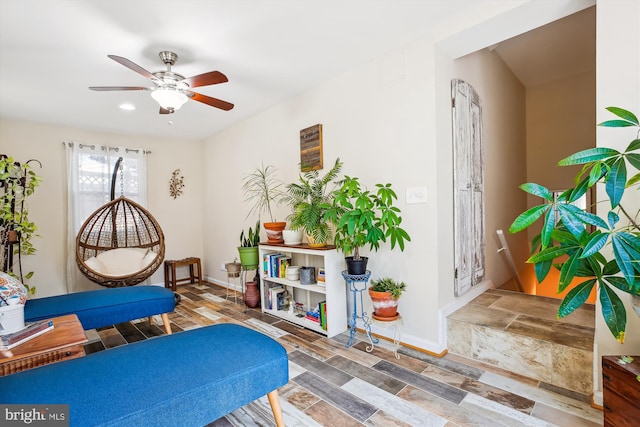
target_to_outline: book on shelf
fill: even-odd
[[[319,303],[319,312],[320,324],[323,330],[327,330],[326,307],[326,301],[323,301]]]
[[[277,259],[285,255],[278,253],[272,253],[265,256],[265,272],[267,277],[278,277],[279,275]]]
[[[7,334],[0,336],[0,350],[9,350],[32,339],[54,328],[53,321],[49,320],[43,320],[31,323],[25,326],[24,328],[12,333]]]
[[[269,309],[274,310],[279,310],[284,303],[284,297],[285,289],[281,287],[275,287],[269,289],[269,299],[268,297],[269,305]]]
[[[281,278],[286,278],[286,269],[288,265],[290,265],[291,261],[291,257],[286,256],[282,256],[277,259],[277,265],[278,277]]]

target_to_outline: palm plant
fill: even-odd
[[[284,200],[290,205],[293,211],[287,218],[290,222],[290,228],[294,230],[302,230],[316,243],[329,242],[332,237],[332,231],[328,222],[324,220],[327,205],[331,204],[333,200],[333,188],[328,189],[329,184],[336,181],[343,164],[338,157],[333,167],[323,177],[319,177],[319,172],[315,170],[309,171],[299,176],[299,182],[287,185],[287,195]]]
[[[526,229],[540,218],[543,218],[542,232],[532,240],[529,262],[533,263],[538,280],[543,281],[553,265],[561,271],[557,291],[563,292],[576,276],[586,278],[568,292],[558,309],[558,317],[564,317],[582,306],[597,283],[602,314],[609,330],[620,343],[624,342],[626,327],[626,310],[614,288],[635,296],[640,296],[640,227],[638,223],[640,209],[632,216],[621,204],[625,191],[633,187],[640,188],[640,172],[627,179],[627,164],[640,171],[640,140],[637,133],[635,138],[622,153],[611,148],[598,147],[581,151],[559,161],[558,166],[585,165],[575,178],[576,186],[565,191],[555,200],[551,191],[543,186],[533,183],[527,183],[520,186],[525,192],[542,198],[544,203],[527,210],[516,218],[510,228],[511,234]],[[572,204],[598,183],[604,183],[610,206],[606,221],[600,217],[582,210]],[[605,127],[640,127],[638,119],[632,112],[616,107],[606,108],[619,118],[598,124]],[[609,244],[613,250],[613,258],[608,260],[603,250]],[[621,223],[621,214],[626,220]]]
[[[257,168],[252,172],[244,177],[242,188],[245,194],[245,201],[251,201],[254,203],[247,217],[257,212],[257,214],[267,213],[272,223],[277,222],[272,212],[272,208],[278,205],[282,200],[285,194],[282,189],[282,182],[276,177],[276,169],[273,165],[262,166]]]

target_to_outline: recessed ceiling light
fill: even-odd
[[[119,104],[119,108],[123,110],[130,111],[132,111],[136,109],[136,107],[132,104],[128,103],[124,103],[120,105]]]

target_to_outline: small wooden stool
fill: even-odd
[[[194,257],[191,257],[180,260],[164,260],[164,272],[165,288],[169,288],[175,291],[178,284],[188,282],[194,284],[197,278],[198,284],[202,284],[202,274],[200,258]],[[188,278],[176,279],[176,267],[189,266],[189,270],[190,274]],[[195,273],[195,267],[197,267],[197,276]]]

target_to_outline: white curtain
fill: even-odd
[[[76,237],[83,223],[93,212],[106,203],[110,201],[112,174],[118,158],[123,158],[120,168],[115,178],[115,198],[123,195],[146,207],[146,156],[148,152],[140,148],[112,147],[71,142],[65,142],[67,165],[67,213],[67,248],[66,289],[68,293],[101,288],[82,276],[76,264]]]

